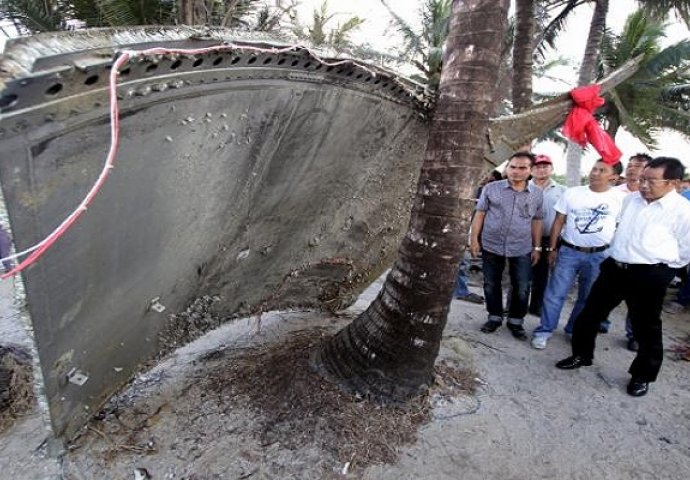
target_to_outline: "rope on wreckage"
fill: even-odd
[[[264,53],[280,54],[300,50],[306,51],[312,58],[325,66],[337,66],[345,64],[355,65],[365,70],[375,77],[376,73],[362,64],[349,59],[332,62],[327,62],[312,50],[304,46],[294,45],[282,48],[264,48],[233,44],[221,45],[196,49],[168,49],[159,47],[143,50],[126,50],[121,52],[112,65],[109,78],[110,121],[111,143],[102,171],[96,181],[77,208],[52,232],[41,241],[33,246],[13,255],[0,259],[0,262],[17,259],[26,255],[31,254],[7,273],[3,274],[0,279],[6,279],[14,276],[33,264],[64,235],[87,209],[106,181],[113,168],[119,144],[119,108],[117,94],[117,79],[121,68],[134,57],[152,55],[196,55],[233,50],[241,50]]]

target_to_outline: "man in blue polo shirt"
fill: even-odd
[[[507,325],[514,337],[524,341],[527,337],[523,324],[527,310],[532,266],[540,259],[543,222],[543,194],[541,189],[527,182],[536,157],[530,152],[519,152],[512,155],[506,168],[506,179],[487,184],[482,190],[472,223],[470,241],[470,253],[476,258],[481,252],[484,278],[484,290],[488,315],[488,319],[481,329],[484,333],[492,333],[502,325],[504,308],[501,281],[506,262],[508,263],[511,285],[511,294]]]

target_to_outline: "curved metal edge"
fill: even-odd
[[[172,46],[172,44],[187,43],[196,47],[217,44],[230,43],[248,46],[279,49],[294,46],[296,54],[305,54],[327,61],[336,61],[349,60],[378,74],[393,79],[410,94],[421,99],[419,104],[429,104],[433,95],[426,86],[416,82],[389,68],[372,64],[366,61],[348,56],[331,49],[315,48],[308,44],[286,35],[261,32],[253,32],[207,27],[200,28],[181,26],[179,27],[151,27],[87,29],[68,32],[53,32],[15,38],[8,41],[4,54],[0,56],[0,92],[8,81],[21,79],[37,73],[44,67],[37,67],[39,60],[45,62],[45,59],[59,57],[58,64],[66,65],[65,56],[99,58],[101,62],[106,57],[113,57],[120,49],[149,48],[156,46]],[[75,65],[73,60],[68,65]]]

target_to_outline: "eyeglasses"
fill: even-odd
[[[667,183],[671,181],[670,179],[650,179],[642,177],[640,177],[639,180],[640,185],[648,184],[648,185],[652,186],[657,185],[661,183]]]

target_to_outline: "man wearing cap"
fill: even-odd
[[[487,184],[482,190],[471,226],[470,251],[475,258],[481,253],[484,278],[484,291],[489,320],[480,328],[483,333],[493,333],[503,324],[502,274],[508,262],[511,286],[511,293],[507,324],[508,328],[514,337],[520,340],[528,339],[523,324],[527,309],[532,266],[538,261],[542,248],[543,193],[539,188],[529,183],[528,180],[535,158],[531,152],[517,152],[510,157],[506,169],[507,179]]]
[[[613,237],[625,194],[610,185],[622,173],[622,164],[610,165],[599,159],[593,166],[589,175],[589,185],[570,188],[564,193],[555,206],[556,215],[551,232],[548,255],[549,264],[553,266],[546,288],[540,324],[534,331],[531,343],[535,349],[545,349],[548,340],[558,325],[561,312],[567,295],[577,278],[578,286],[578,296],[566,328],[566,333],[571,333],[574,320],[583,308],[591,287],[598,274],[600,263],[608,256],[607,251],[610,242]]]
[[[592,365],[598,326],[621,301],[626,301],[635,337],[639,343],[637,354],[628,371],[632,375],[627,387],[628,394],[637,397],[645,395],[648,391],[650,382],[654,382],[659,373],[663,358],[661,310],[666,291],[678,268],[690,263],[690,204],[675,190],[683,177],[684,167],[678,159],[669,157],[658,157],[648,163],[640,179],[640,190],[625,197],[621,219],[610,248],[610,257],[601,263],[600,273],[593,286],[584,308],[575,321],[572,343],[572,355],[556,364],[556,368],[568,370]]]
[[[567,188],[551,179],[554,170],[551,158],[547,155],[540,154],[536,156],[534,165],[531,170],[532,179],[531,183],[541,189],[543,193],[543,210],[544,216],[543,221],[542,246],[547,247],[550,243],[550,232],[556,216],[555,205]],[[528,312],[537,316],[541,315],[544,294],[549,274],[548,255],[541,254],[539,262],[532,268],[532,281],[529,307]]]

